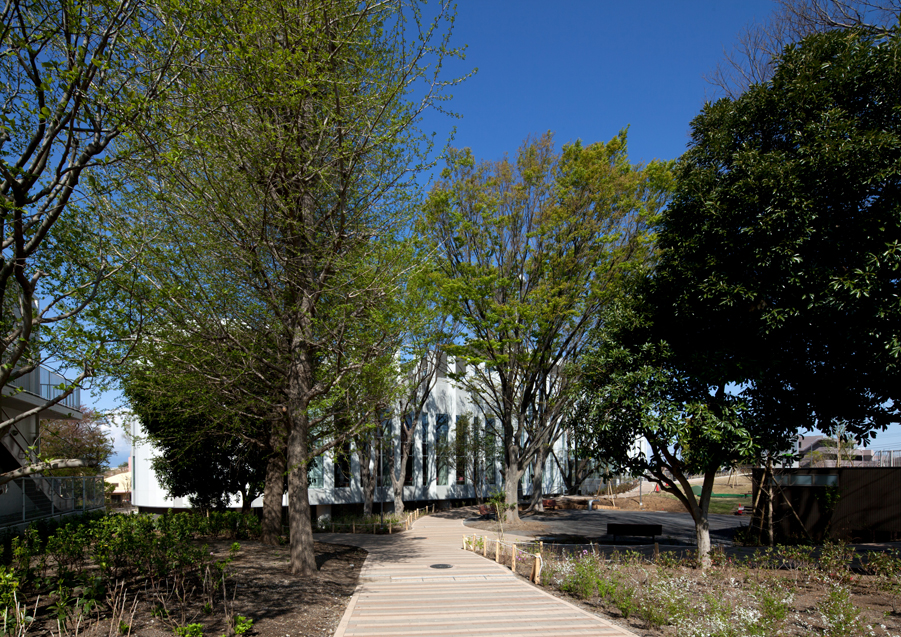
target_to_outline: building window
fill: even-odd
[[[336,488],[347,488],[351,486],[351,473],[350,444],[345,442],[336,453],[333,463],[334,471],[334,483]]]
[[[411,442],[408,452],[407,460],[405,464],[404,486],[413,486],[413,464],[414,448]],[[412,428],[412,415],[408,414],[404,416],[404,427],[401,428],[401,440],[400,459],[402,459],[403,450],[407,443],[408,437],[408,430]]]
[[[436,478],[438,486],[447,486],[451,463],[452,451],[449,447],[449,414],[438,414],[436,420],[436,447],[437,465]]]
[[[308,463],[307,473],[308,477],[308,483],[310,488],[324,488],[324,461],[322,456],[317,456]]]
[[[422,414],[421,422],[422,454],[422,486],[428,486],[430,482],[430,473],[429,442],[429,431],[428,418],[427,414]]]
[[[470,483],[467,467],[469,461],[473,454],[471,442],[471,424],[469,415],[462,415],[456,417],[455,438],[455,456],[456,460],[455,467],[455,484],[461,485]]]

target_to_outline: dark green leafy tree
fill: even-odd
[[[588,453],[604,462],[609,472],[645,476],[678,499],[694,519],[699,558],[702,568],[710,565],[709,504],[716,472],[757,456],[763,450],[788,446],[792,432],[759,419],[740,397],[727,393],[724,387],[713,388],[684,370],[666,342],[655,340],[655,327],[650,319],[652,312],[638,291],[629,300],[617,304],[606,313],[603,327],[594,334],[598,345],[581,360],[584,367],[581,399],[570,423],[578,432]],[[694,493],[688,479],[695,475],[703,475],[700,496]]]
[[[873,435],[901,416],[901,156],[901,94],[893,88],[901,82],[898,32],[881,34],[852,30],[814,35],[786,50],[771,82],[753,87],[737,100],[724,99],[708,105],[693,123],[690,147],[678,164],[676,193],[659,226],[660,261],[655,275],[653,301],[658,339],[668,343],[682,370],[716,391],[731,383],[743,388],[742,396],[757,416],[791,430],[817,427],[828,432],[838,425],[857,438]]]

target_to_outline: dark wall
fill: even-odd
[[[783,537],[800,539],[805,536],[801,522],[814,539],[839,539],[847,541],[896,541],[901,539],[901,468],[870,468],[851,467],[837,468],[775,469],[776,481],[774,503],[774,524],[778,533]],[[755,498],[764,470],[755,468],[752,475]],[[823,484],[838,478],[834,487]],[[765,507],[765,498],[760,498],[759,507]],[[811,484],[796,484],[803,481]]]

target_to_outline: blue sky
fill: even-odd
[[[455,125],[454,147],[471,147],[477,159],[497,160],[508,154],[512,157],[526,137],[553,130],[557,143],[607,141],[628,125],[629,152],[633,162],[678,158],[686,148],[691,122],[707,100],[716,97],[715,89],[703,79],[733,46],[742,28],[752,21],[764,21],[776,6],[769,0],[611,2],[607,0],[573,0],[558,2],[531,0],[459,0],[453,44],[467,44],[466,61],[449,64],[449,73],[461,76],[478,67],[476,75],[454,89],[449,107],[462,116],[454,121],[435,113],[424,118],[425,129],[437,131],[439,145]],[[901,426],[896,425],[878,436],[871,447],[901,449]],[[115,464],[127,458],[127,448],[120,442]],[[97,406],[111,408],[116,396],[106,395]]]

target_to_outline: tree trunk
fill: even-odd
[[[705,472],[700,498],[696,499],[689,488],[685,495],[693,505],[690,510],[695,523],[698,560],[699,566],[702,570],[711,567],[711,559],[710,554],[711,546],[709,528],[709,504],[715,479],[716,469]],[[685,480],[686,489],[688,484]]]
[[[305,410],[295,415],[293,426],[288,438],[287,451],[287,459],[289,468],[288,477],[290,546],[290,561],[291,571],[293,575],[308,576],[314,574],[317,570],[313,545],[311,514],[308,496],[308,485],[307,466],[308,462],[307,415]]]
[[[519,484],[523,471],[518,465],[507,467],[504,476],[504,490],[506,498],[506,504],[508,508],[505,512],[504,516],[504,520],[506,524],[517,522],[520,520],[518,509],[518,494]]]
[[[280,423],[273,426],[270,438],[270,444],[272,452],[267,462],[263,501],[262,534],[261,541],[266,545],[278,545],[280,540],[282,523],[283,500],[286,464],[285,453],[285,440],[284,431]]]
[[[407,462],[410,455],[413,436],[412,430],[407,436],[407,440],[400,445],[400,467],[396,470],[392,460],[391,477],[394,499],[394,511],[395,515],[400,515],[404,512],[405,508],[403,500],[403,490],[406,477]],[[402,421],[399,425],[402,429],[405,425]],[[392,453],[392,459],[395,457]]]
[[[361,444],[359,451],[359,455],[361,470],[361,484],[363,495],[363,515],[367,517],[373,515],[373,505],[375,485],[375,478],[370,467],[373,455],[371,442],[367,441]]]
[[[532,491],[529,509],[531,511],[544,512],[543,501],[543,472],[550,449],[549,445],[542,445],[539,450],[534,462],[535,469],[532,478]]]
[[[768,546],[774,546],[773,499],[774,494],[772,485],[774,481],[773,474],[772,459],[768,457],[767,464],[767,473],[769,478],[766,484],[767,488],[767,526]]]
[[[711,561],[710,552],[711,548],[708,516],[706,510],[701,510],[699,517],[695,520],[696,530],[696,537],[698,557],[699,564],[701,569],[705,569],[711,566]]]

